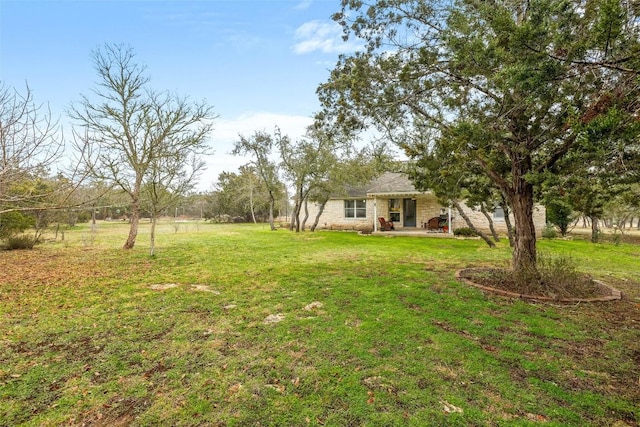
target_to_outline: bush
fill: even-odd
[[[471,237],[475,237],[479,235],[469,227],[461,227],[463,228],[458,228],[453,231],[453,234],[456,236]]]
[[[577,264],[570,255],[552,255],[542,252],[538,252],[537,262],[538,270],[543,280],[549,282],[556,283],[562,285],[575,282],[576,280],[580,280],[581,276],[578,271]]]
[[[557,238],[558,232],[557,234],[556,228],[553,224],[549,223],[548,222],[542,232],[542,237],[550,239],[554,239]]]
[[[27,216],[20,212],[15,211],[0,213],[0,238],[8,239],[10,237],[27,229],[27,228],[35,226],[35,219],[31,216]]]
[[[83,212],[78,213],[77,218],[77,222],[80,223],[88,223],[92,218],[92,216],[90,212],[86,211],[81,211]]]
[[[38,240],[32,235],[23,234],[21,235],[16,235],[8,237],[5,241],[4,248],[6,250],[18,250],[33,249]]]

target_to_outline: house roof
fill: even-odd
[[[352,187],[347,189],[346,194],[338,195],[333,195],[332,198],[341,198],[345,197],[352,198],[360,198],[376,196],[413,196],[417,194],[426,194],[416,189],[405,173],[389,172],[385,172],[379,177],[375,179],[366,185],[361,187]]]
[[[378,195],[407,194],[412,194],[423,193],[416,189],[405,173],[387,172],[382,175],[370,183],[366,191],[367,195],[371,196]]]

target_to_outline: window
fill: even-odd
[[[393,222],[400,222],[400,199],[389,199],[389,212],[390,220]]]
[[[366,218],[366,200],[344,200],[344,214],[345,218]]]
[[[505,217],[503,208],[501,207],[496,207],[494,210],[493,214],[493,218],[496,220],[504,220]]]

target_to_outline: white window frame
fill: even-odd
[[[366,199],[349,199],[344,201],[344,215],[345,219],[367,219]]]

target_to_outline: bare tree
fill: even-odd
[[[66,167],[64,159],[65,142],[57,120],[53,118],[47,105],[35,103],[30,87],[25,84],[25,90],[21,92],[0,82],[0,238],[5,239],[32,227],[36,229],[33,239],[34,245],[50,220],[57,215],[51,211],[66,209],[83,204],[84,200],[75,197],[74,193],[84,178],[76,167]],[[80,143],[78,149],[85,150]]]
[[[0,213],[32,209],[38,206],[45,206],[46,198],[53,191],[61,191],[67,188],[31,185],[36,179],[48,177],[51,167],[60,159],[64,146],[57,121],[53,119],[48,107],[34,102],[32,92],[27,84],[24,94],[1,83],[0,84]]]
[[[142,188],[154,164],[160,164],[185,153],[200,153],[206,151],[206,139],[212,128],[212,121],[215,117],[205,102],[192,102],[187,98],[164,92],[155,92],[148,88],[149,78],[145,73],[145,67],[136,62],[133,48],[123,45],[107,45],[93,52],[92,57],[99,79],[94,94],[97,98],[82,97],[81,101],[72,107],[70,115],[86,132],[86,141],[92,147],[90,164],[92,174],[119,187],[129,196],[131,212],[129,234],[123,249],[134,248],[140,216]]]
[[[151,164],[142,189],[142,197],[144,205],[151,215],[150,252],[151,257],[155,255],[155,233],[158,217],[162,211],[173,205],[193,189],[198,176],[205,166],[204,161],[188,150],[177,151],[174,156],[167,156],[155,159]]]

